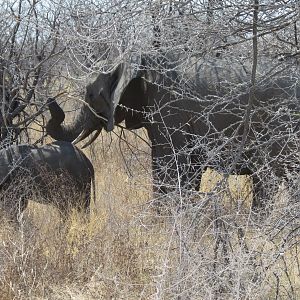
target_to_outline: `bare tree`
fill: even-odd
[[[61,12],[58,8],[52,9],[51,2],[43,1],[36,1],[30,2],[22,0],[16,1],[10,1],[8,0],[3,2],[1,9],[1,25],[3,29],[0,36],[1,44],[0,54],[1,100],[1,141],[5,143],[16,140],[20,140],[20,132],[26,132],[29,125],[36,121],[36,117],[44,111],[45,96],[54,84],[55,73],[59,68],[58,64],[61,55],[64,51],[64,47],[60,44],[60,16]]]
[[[165,127],[161,132],[172,152],[167,159],[156,160],[155,165],[160,173],[152,178],[158,190],[166,177],[169,184],[167,193],[153,194],[150,203],[160,213],[159,218],[166,214],[164,226],[164,243],[155,248],[162,254],[155,266],[149,269],[152,297],[156,299],[281,299],[285,298],[298,299],[299,279],[294,279],[299,273],[299,146],[300,129],[299,122],[299,0],[206,0],[158,0],[103,0],[13,1],[5,0],[0,9],[0,25],[3,29],[0,34],[0,109],[1,143],[24,139],[28,128],[37,123],[43,129],[40,116],[46,109],[46,98],[66,91],[66,113],[75,109],[84,100],[87,83],[101,72],[109,73],[121,63],[132,64],[137,71],[145,71],[132,57],[148,57],[150,62],[148,66],[152,84],[176,95],[179,100],[187,97],[200,105],[207,102],[201,111],[181,110],[193,115],[192,121],[202,119],[207,127],[214,129],[201,136],[182,128]],[[207,80],[207,85],[215,93],[206,98],[198,95],[190,77],[198,63],[203,64],[215,60],[216,68],[230,70],[222,80],[215,82]],[[226,176],[207,172],[210,180],[217,179],[215,184],[208,192],[203,180],[200,192],[181,185],[181,180],[191,169],[189,164],[180,164],[178,158],[183,156],[194,159],[201,172],[191,175],[192,180],[209,167]],[[251,158],[258,156],[260,160],[254,160],[255,173],[251,175],[255,184],[259,183],[264,189],[263,193],[254,195],[252,180],[231,175],[247,150],[250,154],[245,163],[251,162]],[[229,135],[224,131],[218,131],[211,120],[212,116],[225,114],[232,111],[238,119],[237,130]],[[278,98],[257,101],[255,91],[262,92],[279,85],[283,79],[287,82],[287,92]],[[144,154],[136,150],[141,140],[137,139],[135,146],[127,145],[130,155],[124,155],[124,160],[133,159],[126,166],[135,166]],[[142,232],[150,230],[142,211],[128,227],[128,237],[139,225]],[[141,112],[119,105],[118,109],[146,115],[150,123],[161,108],[157,105]],[[183,146],[176,148],[171,143],[174,132],[190,139]],[[238,83],[230,82],[230,75],[248,71],[248,79]],[[233,111],[232,104],[247,90],[249,97]],[[257,195],[262,207],[254,209],[251,202]],[[283,150],[274,155],[271,145],[277,143]],[[199,79],[209,77],[209,71],[197,75]],[[120,145],[128,136],[121,132]],[[158,203],[168,203],[163,208],[154,206]],[[284,176],[279,176],[276,170],[284,170]],[[168,103],[163,109],[172,108],[173,103]],[[148,167],[143,176],[152,174]],[[137,286],[136,281],[127,285]],[[144,297],[144,289],[138,296]]]

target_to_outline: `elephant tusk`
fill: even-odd
[[[91,141],[89,141],[81,147],[83,149],[87,147],[95,141],[101,132],[102,128],[98,130],[97,130],[95,134],[94,134],[90,140]]]
[[[73,146],[74,145],[78,143],[87,137],[92,131],[93,130],[88,129],[84,129],[78,136],[75,140],[72,141]]]

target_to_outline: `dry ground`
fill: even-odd
[[[0,230],[0,299],[152,299],[300,299],[299,255],[296,210],[286,206],[287,193],[278,193],[276,205],[270,214],[263,217],[250,213],[251,185],[247,178],[230,177],[231,194],[224,192],[224,188],[212,189],[222,178],[211,171],[206,173],[201,193],[191,195],[192,203],[181,210],[171,207],[159,213],[151,206],[153,198],[149,156],[149,148],[140,140],[130,135],[130,148],[109,134],[96,141],[86,152],[93,161],[96,171],[96,199],[89,222],[84,222],[80,216],[73,214],[66,224],[62,224],[56,209],[32,202],[26,211],[20,228],[15,228],[2,219]],[[170,195],[166,201],[177,199],[178,195]]]

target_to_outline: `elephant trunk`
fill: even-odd
[[[50,109],[51,118],[46,125],[46,131],[53,139],[61,141],[66,141],[71,142],[77,139],[77,137],[81,135],[83,131],[90,133],[99,128],[99,122],[100,121],[96,122],[95,117],[93,117],[85,107],[82,107],[74,122],[70,125],[61,125],[65,118],[65,115],[63,111],[60,107],[55,100],[50,98],[48,101],[49,111]]]

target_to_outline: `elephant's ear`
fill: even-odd
[[[117,106],[121,101],[122,96],[126,88],[133,78],[137,78],[140,74],[139,68],[141,59],[137,56],[135,59],[131,59],[129,62],[125,62],[119,65],[116,69],[113,74],[113,80],[114,78],[113,86],[116,86],[111,96],[111,109],[108,121],[107,127],[107,131],[113,130],[114,126],[114,117],[115,111]]]

